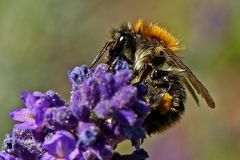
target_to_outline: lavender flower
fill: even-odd
[[[57,107],[65,104],[65,101],[60,98],[57,93],[50,91],[49,91],[44,94],[39,92],[32,92],[34,93],[28,92],[23,92],[21,98],[26,106],[26,108],[19,108],[9,114],[11,115],[12,119],[24,123],[16,124],[15,123],[15,128],[22,129],[30,129],[38,131],[43,129],[44,125],[44,114],[47,109],[51,107]]]
[[[50,91],[45,93],[37,92],[23,92],[22,99],[26,107],[14,110],[11,114],[12,119],[21,123],[15,125],[13,131],[5,139],[3,145],[3,150],[0,154],[0,158],[14,160],[22,159],[26,160],[31,159],[53,160],[58,159],[75,160],[105,160],[130,159],[143,160],[148,157],[146,152],[140,148],[141,143],[145,138],[146,133],[144,128],[143,123],[151,109],[145,101],[145,97],[147,90],[145,86],[141,84],[135,86],[131,85],[132,73],[127,62],[119,61],[115,67],[115,73],[108,72],[109,66],[105,64],[101,64],[94,69],[90,69],[86,66],[76,67],[68,73],[69,79],[72,85],[71,99],[67,104],[57,93]],[[115,151],[116,146],[124,140],[130,140],[136,151],[129,155],[121,155]]]
[[[132,140],[133,144],[138,144],[137,141],[140,141],[145,138],[145,134],[138,134],[142,136],[135,137],[123,131],[130,129],[133,130],[137,127],[137,132],[144,133],[143,128],[137,126],[142,126],[143,120],[149,111],[148,105],[138,97],[138,89],[130,84],[132,74],[130,70],[125,69],[117,71],[115,75],[106,71],[106,65],[101,65],[96,68],[95,72],[93,71],[91,75],[84,81],[80,85],[77,83],[73,84],[76,86],[73,91],[73,96],[71,100],[73,110],[92,110],[96,118],[105,119],[99,122],[103,126],[108,125],[109,121],[115,126],[113,130],[117,127],[121,128],[121,139],[128,139]],[[141,108],[145,104],[145,116],[143,116],[144,114],[139,115],[135,110],[139,110],[139,103]],[[78,76],[83,76],[82,80],[86,76],[82,74]],[[89,119],[89,121],[93,121],[95,119]],[[72,71],[76,72],[76,68]],[[111,146],[117,145],[113,143]],[[81,115],[76,115],[81,118]],[[88,109],[85,109],[87,105]],[[120,142],[117,139],[116,142]],[[113,135],[115,133],[112,131]]]

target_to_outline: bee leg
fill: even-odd
[[[177,112],[177,109],[176,108],[180,106],[180,96],[178,91],[174,91],[172,95],[172,105],[170,109],[170,110],[174,112]],[[172,84],[170,84],[167,90],[168,94],[171,90],[175,90],[171,88],[173,88]]]
[[[114,69],[118,60],[119,60],[119,57],[117,57],[112,63],[111,65],[110,63],[110,71],[115,72],[115,69]]]
[[[179,97],[174,96],[173,99],[172,103],[173,102],[172,104],[174,108],[177,107],[179,107],[180,103],[180,101]]]

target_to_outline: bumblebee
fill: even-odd
[[[140,20],[139,20],[134,24],[124,24],[118,29],[113,29],[111,33],[111,38],[92,62],[91,67],[106,53],[105,62],[113,68],[118,60],[125,60],[132,66],[133,74],[132,84],[143,83],[148,87],[147,101],[151,106],[152,110],[146,120],[145,125],[149,134],[161,131],[171,126],[179,119],[184,110],[184,104],[186,97],[184,86],[188,89],[197,103],[198,104],[200,103],[195,92],[195,89],[205,100],[210,108],[215,108],[215,103],[208,91],[200,81],[196,77],[189,68],[185,65],[181,59],[176,53],[183,48],[180,42],[175,38],[165,29],[153,23],[146,23]],[[165,65],[169,69],[163,69]]]

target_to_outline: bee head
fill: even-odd
[[[110,66],[114,66],[118,59],[122,59],[126,60],[129,64],[132,64],[133,62],[134,54],[136,50],[136,42],[137,36],[134,35],[137,33],[134,33],[131,27],[131,24],[124,24],[118,29],[113,29],[111,33],[111,37],[110,41],[108,41],[98,55],[96,56],[91,65],[91,67],[100,59],[105,52],[107,52],[105,63],[109,64]]]
[[[112,34],[112,43],[109,48],[109,52],[107,57],[107,61],[106,63],[110,65],[114,65],[115,61],[119,59],[123,59],[127,61],[131,64],[134,57],[134,53],[136,50],[136,40],[134,34],[130,29],[128,25],[123,25],[118,31],[114,30],[114,31]]]

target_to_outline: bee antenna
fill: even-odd
[[[98,61],[103,55],[106,51],[108,47],[112,42],[107,42],[104,46],[100,52],[101,53],[96,54],[98,55],[96,56],[91,64],[90,68],[92,68]]]

